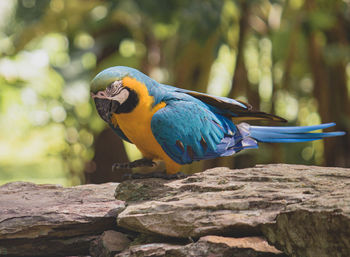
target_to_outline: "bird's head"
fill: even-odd
[[[101,72],[92,80],[90,90],[91,95],[94,100],[97,110],[101,118],[107,122],[110,122],[112,114],[128,113],[132,111],[137,105],[139,101],[139,97],[137,92],[132,88],[127,85],[123,84],[123,79],[128,76],[133,76],[129,73],[135,72],[136,70],[126,67],[119,66],[106,69]]]

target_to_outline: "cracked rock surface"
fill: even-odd
[[[117,200],[113,197],[113,193],[118,183],[109,183],[98,185],[85,185],[68,188],[55,185],[37,185],[32,183],[22,182],[15,182],[0,186],[0,255],[13,256],[42,256],[83,254],[87,254],[90,242],[105,230],[116,228],[115,216],[125,208],[123,201]]]
[[[350,257],[350,169],[278,164],[274,165],[260,165],[252,168],[231,170],[226,168],[216,168],[178,180],[148,179],[129,180],[121,183],[109,183],[97,185],[85,185],[67,188],[54,185],[39,185],[22,182],[9,183],[0,187],[0,256],[55,256],[154,257],[158,256],[179,257],[227,257]]]
[[[277,164],[279,165],[262,165],[246,169],[232,170],[225,168],[216,168],[202,172],[181,180],[167,181],[159,179],[126,181],[119,185],[116,190],[116,198],[129,202],[127,208],[117,216],[118,225],[125,228],[142,233],[159,235],[178,238],[198,238],[209,235],[215,235],[235,237],[258,236],[265,236],[269,242],[290,256],[350,256],[350,169]]]
[[[184,245],[177,245],[165,243],[155,243],[132,246],[127,250],[115,256],[116,257],[153,257],[157,256],[180,257],[218,257],[222,256],[229,257],[284,257],[287,256],[270,245],[262,238],[256,237],[233,238],[217,236],[206,236],[201,238],[197,242]]]

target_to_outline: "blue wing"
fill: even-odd
[[[177,98],[167,102],[166,106],[155,113],[151,122],[151,129],[156,139],[166,153],[176,162],[182,164],[190,163],[196,160],[208,159],[222,156],[231,155],[238,151],[242,150],[243,148],[256,147],[256,141],[252,139],[245,139],[252,142],[243,142],[244,137],[234,124],[227,118],[218,114],[213,112],[211,108],[200,101],[189,96],[184,98],[182,95],[181,99]]]
[[[174,87],[167,85],[159,84],[169,92],[169,91],[181,93],[192,96],[192,97],[197,99],[208,105],[210,105],[215,112],[224,116],[228,116],[232,117],[235,121],[242,120],[262,120],[273,121],[286,122],[286,120],[278,116],[272,114],[268,114],[260,111],[254,110],[250,104],[240,101],[232,99],[226,97],[214,96],[207,94]]]

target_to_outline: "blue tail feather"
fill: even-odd
[[[308,132],[316,130],[323,129],[335,126],[337,124],[333,123],[326,123],[317,125],[309,126],[283,126],[285,127],[279,126],[274,127],[272,126],[251,126],[249,127],[255,131],[267,131],[271,132],[288,133],[299,133]]]
[[[281,143],[303,142],[317,140],[327,137],[340,136],[344,135],[346,132],[333,132],[313,133],[309,133],[309,132],[317,130],[331,127],[335,125],[335,123],[328,123],[312,126],[306,126],[298,127],[294,126],[286,127],[279,127],[257,126],[249,126],[250,137],[255,139],[260,142]]]

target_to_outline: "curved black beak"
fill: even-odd
[[[118,101],[107,99],[98,98],[94,98],[94,100],[98,113],[102,119],[108,123],[110,123],[112,114],[117,112],[118,107],[119,109],[120,104]]]

